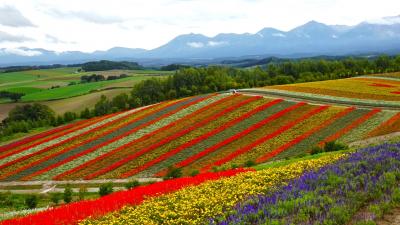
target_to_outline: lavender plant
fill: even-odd
[[[245,201],[238,204],[230,211],[225,212],[221,217],[210,219],[210,224],[226,225],[231,224],[302,224],[306,225],[313,224],[323,224],[330,225],[347,223],[357,211],[368,204],[373,218],[382,216],[382,207],[386,209],[393,203],[399,203],[400,165],[400,143],[396,144],[388,144],[362,149],[335,163],[324,167],[317,171],[307,172],[297,179],[291,181],[285,186],[272,193],[265,195],[251,196]]]

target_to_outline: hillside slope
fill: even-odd
[[[185,175],[196,171],[205,172],[216,166],[231,167],[240,166],[252,161],[259,163],[303,154],[315,146],[331,140],[350,142],[362,139],[372,135],[398,131],[400,119],[399,112],[376,109],[360,109],[352,107],[321,105],[237,94],[211,94],[164,102],[150,106],[78,122],[0,147],[0,181],[29,180],[63,180],[119,178],[164,176],[168,167],[173,166],[182,168]]]

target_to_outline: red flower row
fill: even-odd
[[[6,145],[0,146],[0,152],[2,152],[10,150],[13,148],[26,144],[38,139],[43,138],[49,135],[58,133],[58,132],[69,129],[73,127],[78,126],[84,123],[86,123],[89,121],[87,120],[83,120],[79,121],[55,128],[29,137],[27,137],[18,141],[13,142]]]
[[[277,119],[294,110],[306,104],[307,103],[301,102],[294,105],[280,111],[268,117],[257,123],[238,133],[212,146],[195,155],[188,158],[183,161],[180,162],[175,165],[177,167],[182,167],[186,166],[210,153],[215,151],[220,148],[232,142],[233,141],[238,139],[263,126],[272,121]]]
[[[275,156],[289,148],[299,143],[318,131],[328,126],[338,119],[346,115],[351,112],[355,109],[354,107],[350,107],[343,111],[338,113],[334,116],[327,120],[321,124],[313,128],[307,132],[295,138],[291,141],[264,155],[258,158],[256,161],[258,163],[264,162],[269,159]]]
[[[107,153],[102,155],[79,166],[65,172],[53,178],[59,180],[66,176],[81,170],[90,166],[98,162],[99,161],[119,152],[136,143],[139,143],[151,137],[155,134],[166,130],[176,125],[181,121],[185,120],[195,114],[201,113],[217,105],[229,100],[238,96],[239,95],[232,95],[228,97],[223,98],[196,111],[182,118],[156,130],[152,132],[147,134],[140,138],[127,143]],[[97,173],[86,176],[84,179],[91,179],[112,170],[119,166],[115,165],[113,166],[107,167],[102,170],[98,171]]]
[[[299,123],[312,116],[328,108],[328,106],[321,106],[316,109],[309,112],[303,116],[296,120],[288,123],[272,133],[269,134],[242,148],[237,149],[237,150],[225,157],[215,162],[208,165],[207,165],[200,170],[203,172],[207,171],[210,169],[214,166],[220,166],[225,163],[230,161],[235,158],[249,151],[255,147],[265,142],[266,141],[275,137]]]
[[[34,156],[45,152],[69,142],[77,137],[92,133],[111,125],[112,124],[123,120],[130,116],[132,114],[129,114],[122,117],[117,119],[118,120],[111,121],[102,125],[87,131],[83,133],[78,136],[69,138],[56,144],[47,147],[37,152],[32,153],[21,157],[9,162],[4,164],[0,166],[0,169],[2,169],[29,158],[33,157]],[[50,155],[50,156],[43,158],[39,161],[38,162],[34,162],[24,167],[14,171],[9,174],[3,174],[0,179],[4,178],[21,171],[26,169],[32,166],[42,162],[49,159],[49,158],[54,157],[54,155]],[[100,136],[105,135],[104,133],[95,136],[82,142],[64,149],[62,153],[70,150],[84,144],[88,143],[92,141]],[[101,119],[106,119],[116,114],[111,114],[104,117],[98,118]],[[107,132],[108,133],[109,133],[120,127],[124,126],[124,124],[122,124],[114,129]],[[135,112],[136,113],[144,110],[148,108],[143,108]],[[98,122],[97,119],[96,121],[92,121],[91,124]],[[72,131],[71,131],[67,133],[74,132]],[[81,128],[76,128],[79,129]]]
[[[65,224],[75,224],[84,219],[90,217],[98,217],[110,212],[118,210],[127,205],[139,205],[145,198],[173,192],[191,185],[198,185],[209,180],[216,180],[225,177],[233,176],[239,173],[253,170],[236,169],[222,172],[201,174],[194,177],[187,177],[164,181],[144,186],[140,186],[131,190],[117,192],[95,200],[86,200],[64,205],[59,207],[40,212],[20,218],[13,219],[0,222],[3,225],[42,225]]]
[[[91,118],[93,119],[78,122],[78,127],[74,124],[71,125],[73,129],[68,130],[69,126],[70,125],[66,125],[68,126],[67,130],[64,129],[60,130],[57,129],[57,131],[63,131],[56,134],[58,135],[48,137],[46,137],[53,133],[47,132],[45,132],[44,139],[38,142],[31,144],[27,146],[22,146],[15,149],[0,156],[0,160],[1,159],[5,158],[11,155],[19,153],[36,146],[42,144],[46,142],[65,135],[76,131],[83,128],[94,124],[101,120],[105,119],[112,116],[113,115],[108,115],[105,117],[101,117]]]
[[[115,137],[109,140],[97,145],[93,146],[86,150],[77,154],[73,155],[47,167],[32,174],[23,178],[23,180],[28,180],[35,176],[37,176],[43,173],[53,169],[61,165],[69,162],[77,158],[90,153],[100,148],[118,140],[136,132],[141,129],[152,124],[177,112],[192,105],[204,100],[206,98],[212,97],[207,95],[207,97],[198,99],[182,106],[163,115],[157,118],[142,124],[129,131]],[[48,160],[54,157],[69,151],[75,147],[67,148],[62,151],[44,158],[30,165],[25,166],[24,169],[27,169],[32,166],[37,164]],[[132,123],[147,117],[149,115],[162,110],[172,105],[176,104],[181,101],[173,102],[161,108],[154,111],[149,112],[128,123]],[[92,140],[98,138],[98,137],[106,135],[122,127],[127,125],[123,124],[116,128],[106,132],[98,135],[96,137],[89,139]],[[84,143],[88,143],[87,139]]]
[[[382,111],[379,109],[375,109],[362,116],[345,127],[334,134],[326,138],[318,144],[321,145],[325,144],[324,143],[336,140],[348,132],[361,124],[370,118],[374,115]]]
[[[192,146],[230,127],[250,117],[255,114],[283,101],[282,99],[276,99],[260,106],[241,116],[233,120],[228,122],[217,128],[190,141],[162,155],[155,159],[148,162],[143,165],[132,170],[126,172],[121,175],[120,178],[126,178],[134,175],[172,156],[187,148]]]

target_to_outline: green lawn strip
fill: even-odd
[[[396,111],[386,111],[386,110],[378,113],[373,116],[373,117],[366,121],[356,128],[352,130],[338,139],[339,142],[348,143],[364,139],[370,132],[384,122],[388,120],[392,117],[398,112]]]
[[[7,144],[7,143],[16,141],[21,138],[22,138],[39,133],[40,133],[49,129],[51,129],[54,127],[39,127],[41,128],[36,128],[31,130],[27,133],[16,133],[12,135],[8,136],[0,137],[0,145],[2,145]]]
[[[24,93],[25,95],[30,94],[37,92],[43,91],[45,89],[33,87],[15,87],[13,88],[6,89],[3,91],[6,91],[16,93]]]
[[[355,120],[361,117],[369,112],[369,110],[363,109],[357,109],[342,117],[336,120],[328,126],[316,132],[307,138],[303,140],[299,143],[289,148],[276,156],[269,160],[277,160],[306,153],[306,152],[310,150],[320,142],[331,135],[332,135],[344,128],[350,124]]]
[[[221,132],[214,135],[186,149],[151,167],[137,174],[138,177],[151,177],[156,173],[177,163],[184,160],[189,157],[194,155],[236,134],[272,115],[294,104],[295,103],[285,101],[280,103],[266,109],[236,124],[231,127],[226,129]]]

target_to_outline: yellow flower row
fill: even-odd
[[[138,206],[126,206],[121,210],[97,219],[88,219],[80,223],[86,225],[93,224],[186,224],[203,224],[207,223],[208,219],[219,215],[226,210],[228,210],[247,196],[258,194],[265,193],[281,185],[285,185],[288,180],[298,177],[306,170],[317,169],[329,163],[331,163],[345,156],[344,154],[331,154],[315,159],[305,160],[296,162],[288,165],[276,168],[270,168],[255,172],[248,172],[239,174],[229,178],[225,178],[215,181],[206,182],[200,185],[186,188],[173,193],[148,199]]]

